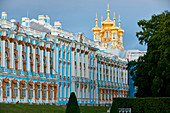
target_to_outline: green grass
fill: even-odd
[[[61,106],[47,105],[37,105],[21,104],[8,104],[0,103],[0,113],[65,113],[65,108],[59,107]]]
[[[110,108],[108,107],[107,107],[99,106],[101,107],[95,106],[80,106],[80,108],[81,112],[86,113],[99,113],[108,112],[106,111]]]
[[[0,103],[0,113],[65,113],[65,111],[66,109],[62,107],[53,105],[38,105],[22,104],[10,104]],[[110,108],[109,107],[105,107],[89,106],[80,106],[80,108],[81,112],[86,113],[99,113],[108,112],[106,111]]]

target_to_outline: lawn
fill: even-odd
[[[108,112],[106,111],[110,108],[108,107],[104,107],[100,106],[102,107],[92,106],[80,106],[80,108],[81,112],[86,113],[101,113]]]
[[[22,104],[8,104],[0,103],[0,113],[65,113],[65,108],[59,106],[49,105],[38,105]]]
[[[50,105],[38,105],[22,104],[8,104],[0,103],[0,113],[65,113],[65,111],[66,109],[62,107],[58,106]],[[89,106],[80,106],[80,109],[82,113],[99,113],[108,112],[106,111],[110,108],[109,107],[105,107]]]

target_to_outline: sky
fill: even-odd
[[[33,18],[38,19],[38,15],[46,15],[50,16],[50,22],[52,26],[54,23],[54,21],[58,21],[62,22],[62,28],[67,31],[75,33],[79,32],[83,32],[87,38],[91,39],[93,38],[93,34],[92,29],[95,25],[95,17],[97,12],[98,18],[98,24],[100,27],[101,20],[101,16],[103,16],[103,20],[105,20],[107,16],[107,4],[109,4],[110,14],[110,19],[114,20],[113,19],[113,14],[115,11],[116,17],[116,24],[118,27],[118,17],[120,14],[121,20],[121,28],[125,30],[124,36],[123,37],[124,49],[127,50],[137,49],[141,51],[146,51],[147,49],[146,45],[140,45],[138,40],[136,36],[136,32],[139,32],[141,29],[138,27],[137,22],[144,19],[149,20],[153,14],[160,14],[164,11],[166,10],[170,11],[170,0],[0,0],[0,13],[4,11],[8,13],[8,19],[6,20],[15,19],[17,22],[18,20],[21,24],[21,18],[23,17],[27,17],[27,16],[31,19]]]

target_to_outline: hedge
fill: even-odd
[[[119,109],[120,108],[131,108],[132,112],[133,113],[170,113],[170,97],[148,97],[144,98],[113,98],[113,102],[114,100],[117,104]]]

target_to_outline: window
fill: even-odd
[[[26,97],[26,86],[27,85],[23,84],[22,89],[22,97]]]
[[[69,53],[67,53],[67,60],[69,60]]]
[[[33,95],[33,85],[30,85],[30,92],[29,97],[31,97],[32,99]]]
[[[17,97],[18,95],[18,88],[17,84],[14,84],[14,96]]]
[[[98,37],[97,33],[95,36],[94,34],[94,39],[97,40],[99,40]]]
[[[10,95],[10,88],[9,83],[6,83],[6,90],[5,95],[8,96]]]
[[[110,31],[106,31],[105,34],[105,38],[108,37],[110,37]]]
[[[48,87],[44,86],[44,93],[43,98],[46,98],[47,94],[47,88]]]
[[[61,63],[59,63],[59,76],[61,73]]]
[[[44,56],[46,55],[45,52],[45,50],[43,50]]]
[[[70,86],[68,86],[67,89],[67,98],[71,97],[70,96]]]
[[[5,40],[5,47],[8,47],[8,40]]]
[[[22,48],[23,50],[21,51],[25,51],[25,46],[26,45],[22,44]]]
[[[37,98],[40,98],[40,86],[37,86]]]
[[[114,33],[112,38],[115,39],[115,35],[116,36]]]
[[[61,51],[59,51],[59,58],[61,58]]]
[[[17,44],[18,43],[14,42],[14,49],[18,50],[17,49]]]
[[[50,87],[50,98],[53,98],[53,87]]]
[[[59,87],[59,99],[61,96],[61,84]]]
[[[39,54],[39,50],[40,49],[36,48],[36,54]]]
[[[76,62],[76,52],[74,52],[74,59]]]
[[[65,50],[63,53],[63,59],[65,59]]]
[[[32,47],[30,47],[30,53],[32,53]]]

